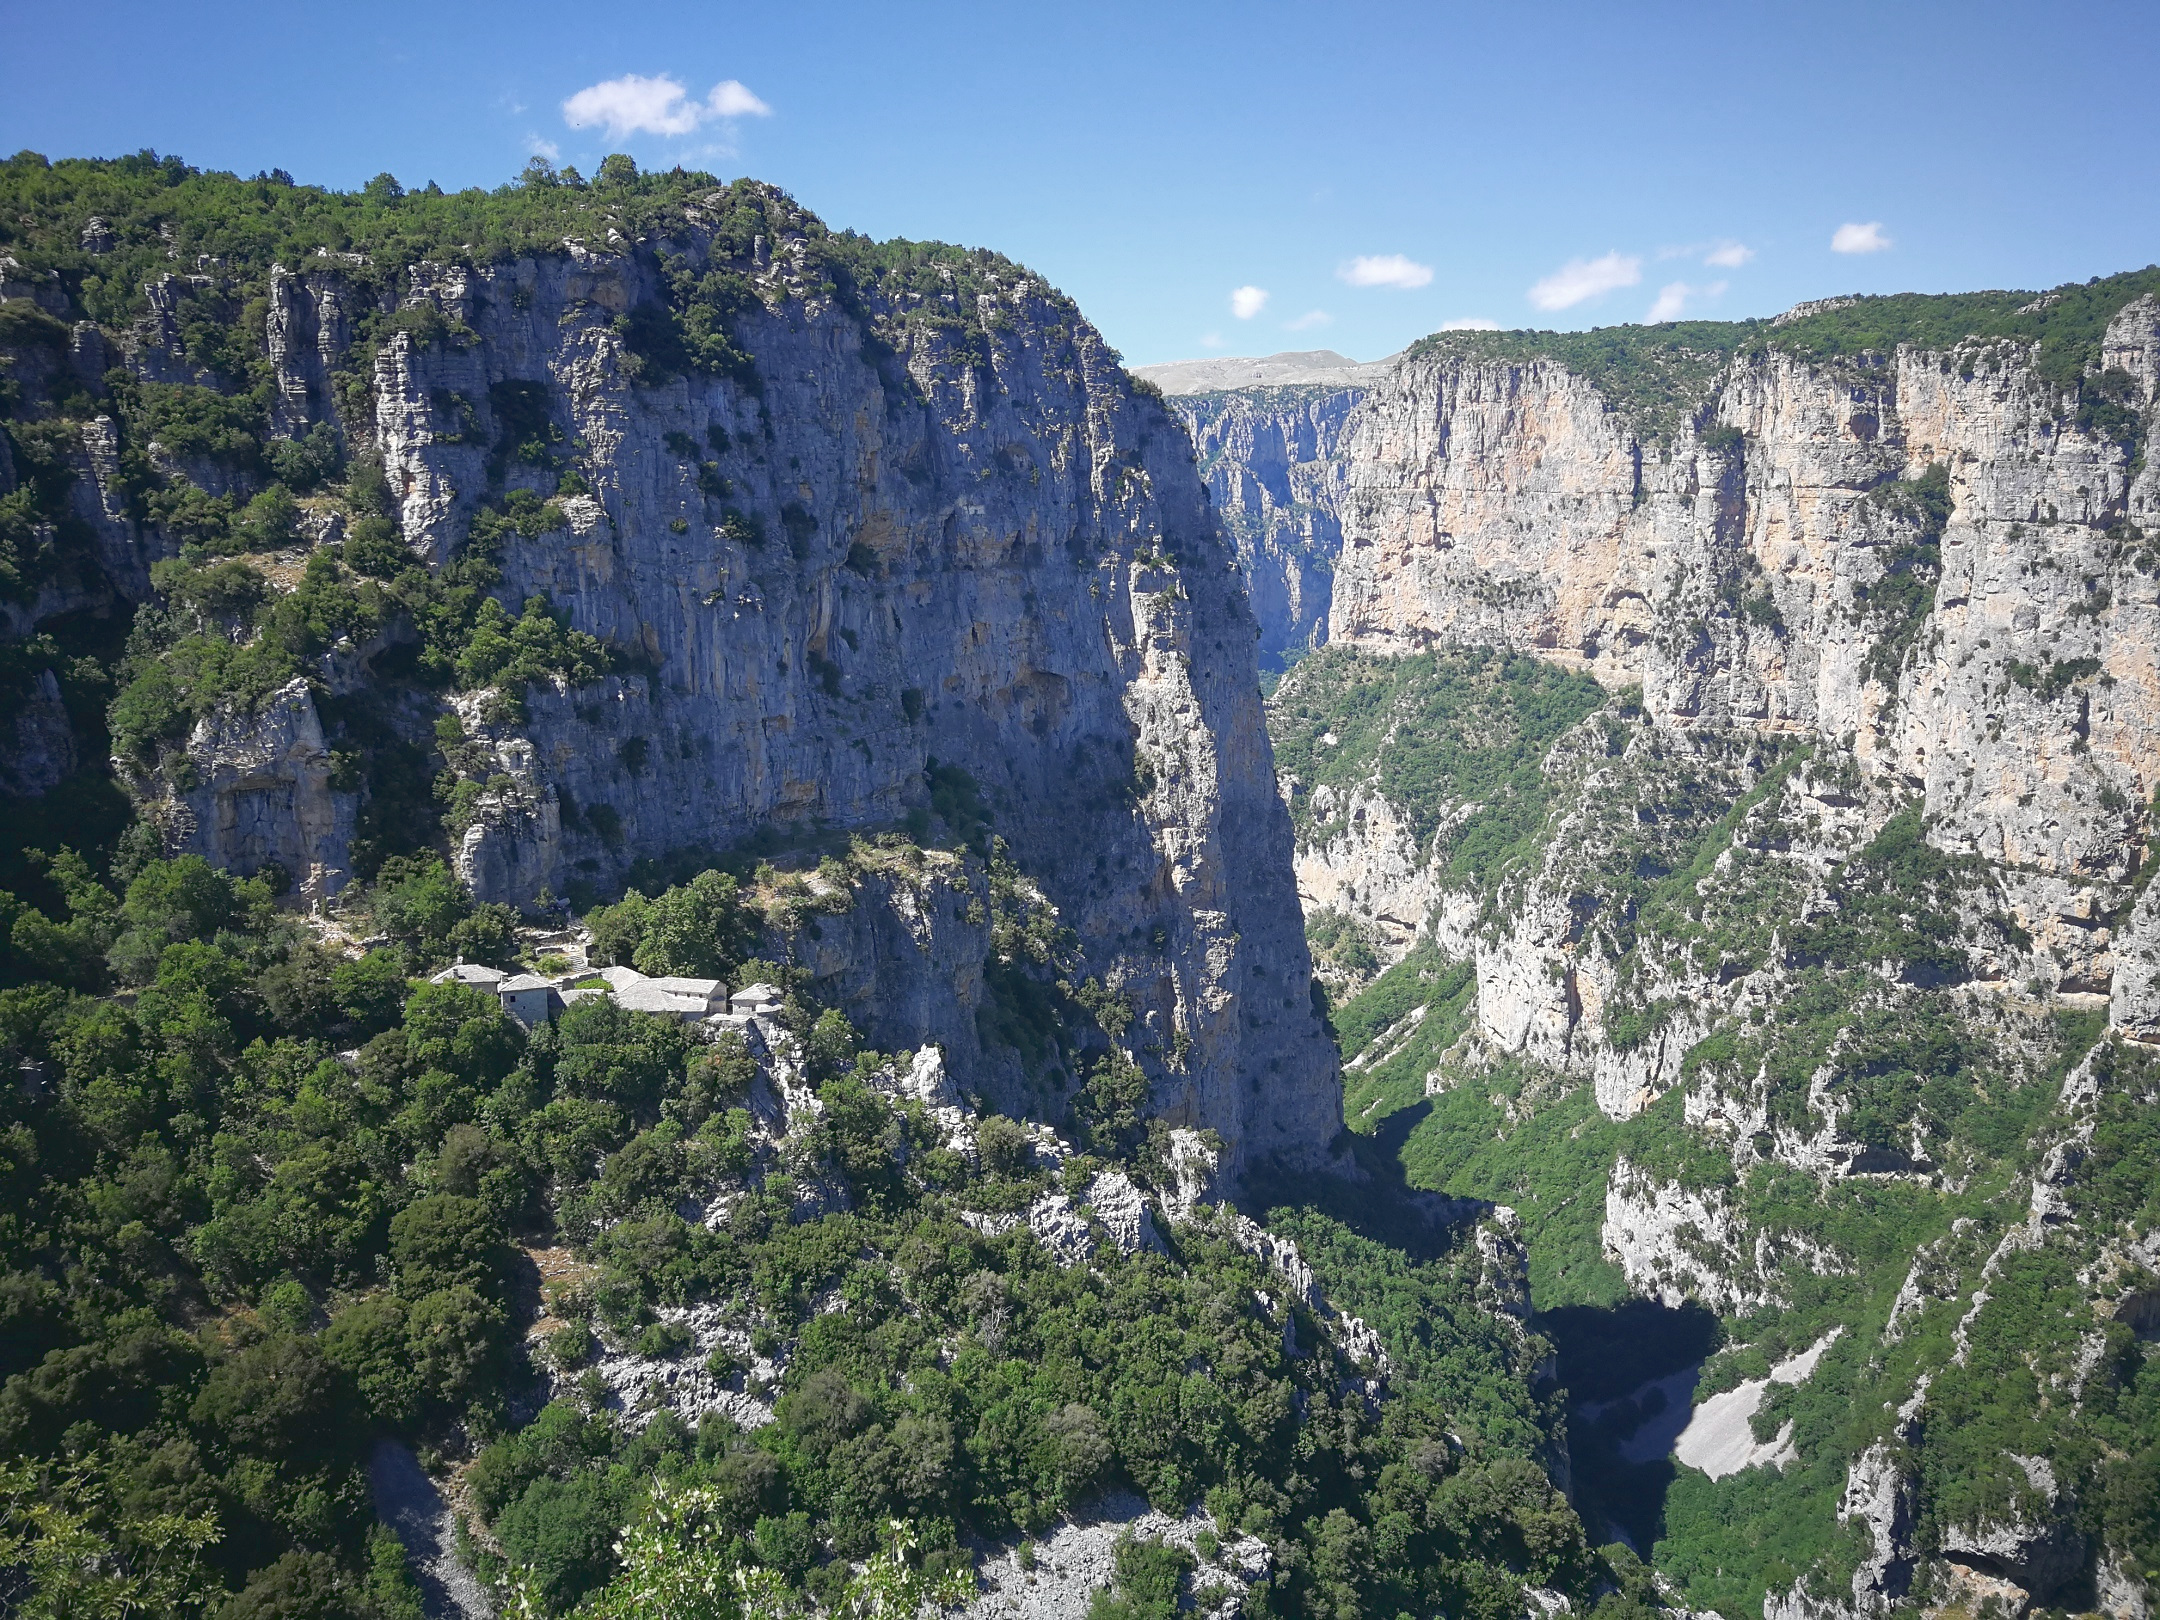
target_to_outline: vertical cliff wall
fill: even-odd
[[[1301,384],[1175,394],[1170,402],[1188,428],[1217,516],[1235,545],[1260,633],[1261,664],[1275,668],[1326,640],[1335,561],[1342,542],[1339,506],[1347,482],[1339,442],[1344,424],[1366,393],[1361,386]]]
[[[1316,1012],[1254,668],[1255,622],[1177,420],[1129,378],[1075,308],[1036,277],[992,255],[841,242],[778,193],[747,184],[692,200],[645,231],[482,263],[320,258],[271,272],[263,292],[269,451],[332,432],[354,464],[379,465],[399,538],[438,580],[483,579],[518,637],[592,636],[610,669],[601,679],[475,680],[465,658],[445,694],[411,679],[428,614],[460,609],[450,595],[337,640],[273,701],[220,707],[128,767],[170,844],[246,870],[274,860],[319,895],[345,883],[367,798],[350,767],[336,771],[318,712],[330,698],[416,740],[454,734],[453,856],[479,898],[516,903],[617,884],[636,859],[908,821],[1003,851],[1056,912],[1057,950],[1037,975],[1099,981],[1132,1009],[1124,1041],[1152,1078],[1154,1112],[1225,1136],[1232,1171],[1263,1157],[1319,1158],[1338,1125],[1332,1042]],[[210,380],[154,320],[130,340],[134,374]],[[138,495],[115,540],[153,557],[172,543]],[[355,534],[356,513],[330,498],[301,513],[316,542]],[[87,464],[78,487],[126,507],[118,480]],[[190,468],[197,488],[251,487],[204,461]],[[304,536],[272,585],[295,583],[310,545]],[[292,646],[338,636],[296,629]]]
[[[1617,689],[1640,685],[1644,710],[1661,727],[1817,738],[1850,753],[1869,781],[1922,802],[1935,847],[1984,859],[2004,876],[2022,924],[2061,949],[2063,986],[2074,993],[2112,993],[2116,942],[2090,918],[2119,908],[2145,853],[2145,807],[2160,779],[2160,688],[2154,680],[2160,601],[2147,534],[2160,500],[2141,425],[2153,399],[2155,301],[2148,294],[2115,311],[2090,371],[2124,406],[2097,414],[2036,365],[2035,343],[1998,340],[1816,360],[1760,345],[1718,367],[1659,436],[1594,381],[1557,359],[1415,352],[1341,428],[1342,530],[1329,628],[1334,642],[1379,652],[1487,645],[1523,649]],[[2127,981],[2116,1022],[2140,1030],[2153,1016]]]
[[[2156,1036],[2155,788],[2160,786],[2160,488],[2153,464],[2160,271],[2045,294],[1836,301],[1773,323],[1572,334],[1456,334],[1419,344],[1341,426],[1341,537],[1327,647],[1288,673],[1270,701],[1312,931],[1343,1005],[1347,1115],[1364,1129],[1394,1113],[1411,1179],[1449,1193],[1506,1198],[1524,1220],[1540,1309],[1639,1296],[1718,1312],[1729,1343],[1700,1368],[1675,1362],[1632,1398],[1698,1389],[1669,1495],[1638,1470],[1682,1433],[1583,1407],[1572,1435],[1585,1515],[1639,1530],[1693,1604],[1784,1619],[2061,1604],[2142,1620],[2152,1602],[2141,1530],[2098,1506],[2135,1489],[2105,1447],[2147,1444],[2132,1410],[2153,1364],[2134,1343],[2155,1249],[2148,1129]],[[1742,1421],[1759,1448],[1715,1462],[1703,1434]],[[1805,1348],[1821,1368],[1789,1388],[1768,1370]],[[1648,1315],[1619,1316],[1614,1345],[1634,1353]]]

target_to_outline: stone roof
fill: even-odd
[[[489,989],[497,988],[508,975],[500,970],[482,965],[459,962],[431,977],[430,983],[439,984],[454,982]]]
[[[553,989],[552,981],[532,974],[521,974],[514,977],[504,979],[496,987],[498,993],[502,994]]]
[[[706,997],[670,993],[654,981],[645,981],[616,991],[617,1004],[628,1010],[665,1014],[702,1016],[708,1012]]]
[[[694,996],[708,999],[724,988],[721,980],[676,976],[655,976],[647,981],[671,994]]]

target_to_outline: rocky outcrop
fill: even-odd
[[[286,874],[302,903],[324,898],[348,877],[357,799],[332,787],[332,760],[307,682],[297,679],[272,694],[258,713],[232,703],[196,724],[181,755],[169,769],[137,779],[146,815],[161,827],[170,850],[201,855],[218,866],[249,875],[274,867]]]
[[[1439,914],[1445,886],[1433,869],[1430,844],[1421,847],[1393,805],[1379,792],[1355,786],[1344,790],[1324,783],[1313,790],[1307,802],[1311,819],[1329,831],[1322,838],[1300,840],[1294,861],[1299,897],[1308,917],[1329,911],[1360,920],[1368,928],[1379,964],[1386,967],[1406,954],[1429,921]]]
[[[1175,417],[1132,385],[1094,331],[1038,279],[1007,265],[949,304],[985,347],[979,358],[868,286],[843,299],[810,254],[807,219],[762,246],[750,274],[758,302],[737,324],[755,375],[654,377],[616,319],[666,296],[651,250],[583,251],[486,267],[415,266],[402,296],[455,335],[429,344],[399,330],[375,353],[373,434],[409,546],[433,564],[453,555],[481,503],[554,478],[519,462],[519,433],[569,447],[587,493],[559,498],[560,525],[502,543],[503,600],[537,597],[612,649],[623,672],[582,688],[534,686],[515,709],[460,705],[494,762],[458,864],[482,898],[517,902],[616,880],[634,858],[822,828],[890,825],[928,806],[930,773],[961,783],[1076,941],[1073,979],[1095,976],[1134,1006],[1133,1039],[1171,1122],[1221,1131],[1235,1166],[1276,1154],[1312,1160],[1338,1128],[1333,1049],[1312,1005],[1281,806],[1253,673],[1254,622]],[[272,322],[280,408],[294,428],[319,411],[351,293],[335,267],[279,278]],[[701,236],[663,245],[696,259]]]
[[[1692,1296],[1722,1312],[1737,1313],[1767,1304],[1770,1297],[1747,1251],[1744,1229],[1717,1189],[1689,1189],[1658,1179],[1621,1159],[1612,1169],[1606,1193],[1603,1238],[1606,1256],[1621,1267],[1632,1291],[1675,1308]]]
[[[2088,1545],[2071,1518],[2052,1464],[2047,1458],[2012,1454],[2008,1458],[2023,1475],[2028,1488],[2013,1511],[1983,1522],[1947,1524],[1939,1532],[1939,1547],[1945,1558],[2013,1583],[2029,1597],[2043,1602],[2084,1568]]]
[[[6,746],[0,746],[0,793],[20,798],[43,796],[74,770],[77,762],[73,732],[54,673],[49,668],[38,671],[28,682],[28,690],[17,697]]]
[[[1176,1518],[1152,1509],[1138,1497],[1121,1491],[1056,1524],[1027,1545],[1026,1557],[1017,1549],[997,1549],[977,1567],[981,1590],[961,1612],[970,1620],[1083,1620],[1115,1579],[1115,1550],[1121,1537],[1159,1542],[1185,1553],[1197,1566],[1188,1579],[1191,1612],[1208,1620],[1227,1620],[1245,1612],[1248,1593],[1273,1572],[1274,1552],[1267,1540],[1220,1524],[1204,1509]]]

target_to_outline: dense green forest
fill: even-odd
[[[102,876],[64,852],[46,864],[67,903],[53,916],[13,899],[0,1027],[22,1080],[6,1097],[5,1377],[0,1403],[18,1591],[56,1613],[121,1612],[120,1594],[153,1613],[409,1615],[416,1599],[397,1546],[375,1522],[362,1470],[370,1443],[394,1435],[455,1462],[488,1534],[478,1561],[562,1614],[610,1581],[622,1527],[695,1493],[726,1557],[833,1602],[897,1516],[930,1577],[965,1569],[964,1536],[1024,1537],[1116,1484],[1177,1513],[1203,1498],[1221,1525],[1269,1538],[1278,1562],[1259,1611],[1338,1615],[1436,1609],[1508,1620],[1525,1578],[1591,1595],[1607,1569],[1537,1465],[1556,1417],[1529,1377],[1541,1347],[1478,1308],[1476,1254],[1415,1262],[1314,1212],[1278,1211],[1338,1301],[1377,1326],[1399,1371],[1377,1404],[1314,1317],[1285,1314],[1272,1272],[1201,1221],[1169,1230],[1170,1249],[1061,1269],[1027,1230],[986,1237],[962,1213],[1008,1213],[1117,1161],[1149,1176],[1149,1137],[1121,1137],[1111,1105],[1068,1123],[1095,1151],[1039,1166],[1017,1126],[986,1118],[970,1154],[944,1146],[838,1014],[792,996],[786,1011],[823,1112],[780,1149],[752,1147],[745,1103],[758,1068],[739,1043],[702,1044],[675,1022],[592,1001],[527,1034],[480,991],[411,977],[485,931],[440,864],[408,861],[368,897],[392,943],[355,957],[327,949],[257,881],[237,881],[193,859],[118,861]],[[619,1412],[584,1366],[600,1348],[681,1355],[662,1308],[717,1300],[785,1370],[769,1427]],[[789,978],[785,965],[730,956],[757,925],[730,883],[708,880],[654,895],[626,951],[666,967],[685,940],[729,970]],[[540,1299],[531,1254],[565,1244],[582,1259],[581,1280]],[[732,1188],[724,1221],[683,1217]],[[543,1308],[554,1330],[522,1336]]]

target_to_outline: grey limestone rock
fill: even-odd
[[[77,763],[73,732],[52,669],[39,670],[20,699],[10,720],[12,735],[6,748],[0,748],[0,793],[22,798],[42,796],[74,770]]]
[[[329,896],[349,878],[355,803],[352,795],[335,791],[331,784],[332,762],[308,683],[297,678],[271,696],[258,714],[230,705],[199,721],[185,744],[185,769],[138,779],[146,814],[162,826],[167,847],[177,853],[198,853],[219,866],[250,876],[274,863],[290,877],[303,902]]]
[[[1172,402],[1191,433],[1199,466],[1217,513],[1234,544],[1261,631],[1260,653],[1264,664],[1277,665],[1326,639],[1334,564],[1342,545],[1339,506],[1347,478],[1338,443],[1345,421],[1366,394],[1361,386],[1301,384],[1179,394]]]
[[[479,268],[416,265],[400,294],[467,336],[427,345],[400,331],[376,350],[372,433],[409,546],[436,563],[460,545],[479,504],[536,476],[499,451],[514,410],[543,412],[592,493],[562,497],[563,527],[503,544],[504,602],[537,597],[615,650],[623,672],[582,688],[532,688],[521,720],[467,721],[498,762],[457,864],[481,898],[529,905],[540,890],[616,881],[635,857],[728,848],[754,832],[890,826],[927,804],[926,773],[964,771],[977,785],[995,833],[1077,942],[1078,967],[1133,1003],[1132,1039],[1171,1123],[1220,1131],[1232,1173],[1271,1155],[1313,1163],[1340,1126],[1332,1046],[1317,1014],[1254,671],[1255,622],[1176,417],[1130,382],[1098,335],[1041,281],[1011,266],[988,277],[973,316],[988,343],[981,365],[958,359],[941,329],[904,323],[874,290],[848,302],[806,265],[803,238],[781,236],[758,262],[758,304],[738,325],[757,377],[652,376],[614,323],[661,294],[650,248],[564,254]],[[894,1047],[958,1041],[970,968],[954,960],[961,1003],[887,930],[900,912],[883,906],[815,969],[883,1007],[891,998],[878,964],[901,967],[900,1004],[878,1030]],[[326,411],[322,384],[359,296],[332,263],[279,279],[271,319],[280,411],[290,432]],[[932,949],[960,953],[965,927]]]

